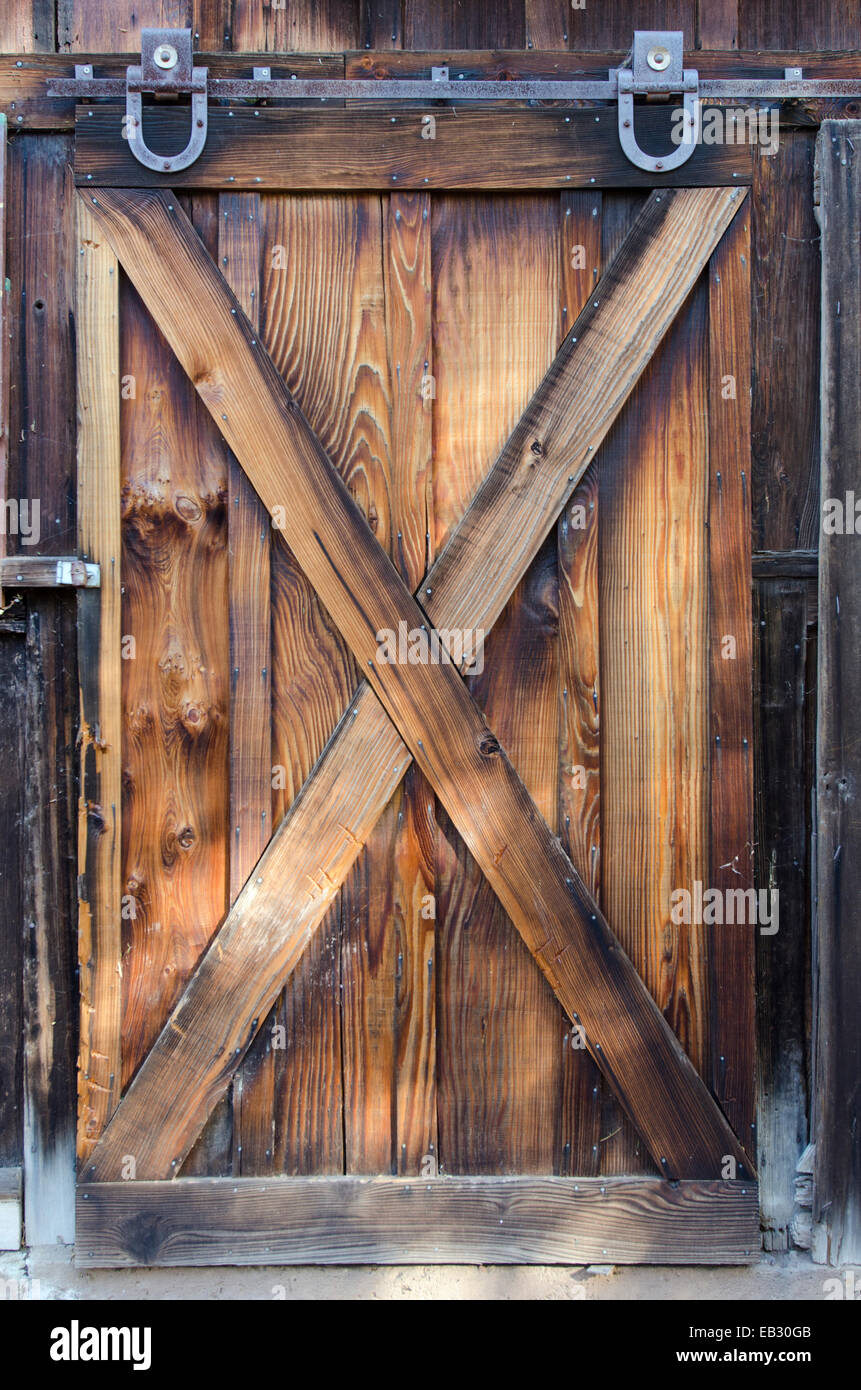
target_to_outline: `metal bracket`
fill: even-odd
[[[144,166],[155,171],[169,173],[187,168],[198,158],[204,147],[207,134],[207,68],[193,66],[191,29],[142,29],[141,65],[128,67],[126,78],[126,114],[124,133],[134,156]],[[155,154],[145,143],[143,132],[142,96],[143,92],[159,95],[191,94],[191,135],[184,150],[172,156]]]
[[[652,172],[669,172],[683,165],[691,156],[698,141],[700,126],[699,80],[697,70],[683,68],[683,35],[681,31],[635,31],[631,67],[616,70],[618,97],[618,128],[621,147],[629,160],[637,167]],[[634,95],[665,95],[681,91],[683,98],[683,120],[679,139],[674,150],[662,156],[648,155],[637,143],[634,124]]]

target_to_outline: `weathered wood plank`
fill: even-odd
[[[229,46],[235,51],[258,50],[277,54],[298,50],[326,53],[358,47],[358,0],[322,0],[312,5],[261,5],[258,0],[233,0],[225,20],[224,48]]]
[[[122,680],[120,464],[119,272],[117,259],[82,197],[77,202],[77,276],[76,321],[78,435],[78,541],[83,558],[99,566],[103,582],[97,592],[82,591],[78,597],[80,700],[79,904],[78,908],[81,1014],[79,1073],[79,1157],[86,1158],[120,1099],[121,1057],[122,943],[121,828],[123,755],[122,746]]]
[[[819,712],[817,736],[817,930],[814,968],[815,1020],[813,1132],[816,1144],[814,1181],[814,1257],[838,1264],[861,1261],[861,1135],[857,1121],[861,1092],[861,1046],[857,1024],[857,1006],[861,981],[861,936],[857,929],[859,892],[858,825],[856,803],[861,742],[861,562],[853,503],[861,445],[861,281],[858,234],[861,217],[861,122],[842,124],[826,122],[817,141],[816,171],[822,239],[821,434],[821,524],[819,544]]]
[[[24,940],[23,999],[23,1055],[25,1219],[27,1242],[36,1245],[74,1242],[75,1109],[78,982],[75,969],[74,904],[74,830],[71,817],[75,793],[76,686],[74,605],[41,592],[28,598],[25,666],[27,683],[24,737],[26,752],[22,793],[22,842],[27,847],[23,863],[22,922]]]
[[[736,219],[712,257],[709,268],[708,514],[710,812],[709,887],[723,892],[754,887],[752,647],[750,472],[750,270],[751,252],[750,219],[747,213]],[[736,1131],[752,1141],[755,1128],[755,922],[725,923],[711,934],[709,954],[711,1087]]]
[[[810,133],[795,131],[782,134],[778,151],[770,157],[763,152],[757,160],[752,198],[752,349],[754,369],[752,403],[752,491],[754,548],[780,550],[818,545],[818,436],[819,236],[812,209],[813,139]]]
[[[521,49],[525,47],[523,0],[503,0],[493,5],[462,4],[457,0],[434,0],[433,5],[421,0],[403,0],[404,48],[421,50],[448,47]]]
[[[12,54],[46,52],[54,55],[56,30],[55,6],[52,0],[7,0],[0,15],[0,51]]]
[[[8,497],[9,435],[9,412],[11,345],[9,333],[9,295],[7,291],[6,254],[8,190],[7,149],[7,121],[5,115],[0,115],[0,496],[5,502]],[[4,524],[0,538],[0,563],[7,553],[6,529]],[[0,609],[6,606],[0,581]]]
[[[23,805],[26,711],[26,676],[21,632],[0,631],[0,684],[4,698],[4,717],[0,726],[0,764],[5,769],[0,791],[0,822],[5,828],[0,847],[0,1171],[23,1163],[23,996],[22,985],[24,950],[21,896],[25,850],[23,835]]]
[[[100,583],[100,568],[98,564],[89,563],[75,556],[51,557],[17,555],[0,559],[0,584],[14,589],[37,588],[98,588]]]
[[[78,1190],[76,1265],[83,1268],[146,1265],[340,1263],[556,1263],[745,1264],[757,1258],[759,1241],[756,1183],[684,1181],[673,1185],[658,1179],[442,1178],[427,1182],[380,1178],[365,1180],[347,1177],[338,1179],[203,1180],[85,1185]]]
[[[752,571],[754,579],[787,578],[803,579],[808,578],[816,579],[818,572],[818,550],[801,550],[796,549],[784,551],[754,551],[752,558]]]
[[[707,560],[703,538],[707,512],[707,322],[705,293],[697,287],[644,374],[599,463],[599,504],[602,520],[599,565],[599,612],[603,705],[601,767],[602,903],[651,993],[701,1074],[708,1075],[708,983],[705,933],[702,927],[671,925],[672,892],[702,882],[707,870],[706,783],[707,726],[703,694],[707,685]],[[637,1140],[634,1152],[616,1154],[623,1171],[638,1171],[644,1156]]]
[[[780,0],[740,0],[740,42],[744,47],[764,49],[783,48],[854,49],[861,47],[861,28],[856,0],[804,0],[788,5]]]
[[[141,31],[144,27],[181,28],[191,26],[193,19],[192,0],[136,0],[135,6],[119,10],[107,0],[57,0],[57,45],[76,54],[82,50],[91,49],[100,53],[140,51]]]
[[[570,1025],[447,815],[441,810],[437,845],[439,989],[438,993],[440,1158],[446,1173],[558,1172],[562,1043]],[[434,431],[434,517],[437,551],[442,549],[553,358],[559,341],[559,198],[457,198],[434,199],[434,337],[436,388]],[[483,670],[470,681],[470,689],[548,823],[555,827],[557,810],[558,666],[556,566],[552,543],[546,540],[483,647]]]
[[[166,176],[144,168],[117,136],[124,110],[113,106],[82,107],[76,123],[75,177],[78,184],[129,187],[180,187],[310,191],[434,189],[471,190],[562,189],[593,185],[632,187],[716,185],[743,185],[751,182],[753,161],[751,146],[699,145],[688,162],[665,176],[640,170],[630,163],[619,145],[616,112],[543,108],[512,111],[440,108],[435,114],[435,139],[421,139],[423,111],[400,108],[364,110],[312,109],[210,110],[206,147],[194,166]],[[160,107],[147,113],[146,130],[151,149],[174,148],[187,137],[187,115]],[[638,133],[645,148],[666,133],[666,114],[653,106],[638,116]]]
[[[597,471],[594,463],[570,498],[557,524],[559,631],[559,787],[558,830],[563,844],[588,888],[600,903],[600,687],[598,601],[598,554],[599,532]],[[591,1175],[598,1172],[603,1077],[574,1030],[566,1029],[563,1046],[562,1173]],[[602,262],[602,194],[583,191],[561,194],[560,227],[562,282],[560,326],[563,333],[578,318],[598,283]]]
[[[226,909],[228,889],[229,715],[229,646],[227,521],[228,452],[132,285],[122,280],[120,306],[123,327],[120,340],[123,585],[122,628],[128,659],[122,660],[124,723],[123,792],[123,891],[131,900],[123,924],[123,1086],[136,1072]]]
[[[810,954],[812,752],[808,730],[810,703],[816,704],[815,682],[808,688],[806,674],[812,662],[807,627],[807,581],[779,576],[754,584],[755,681],[756,813],[756,876],[759,884],[779,891],[779,934],[758,937],[756,943],[758,1092],[757,1141],[761,1212],[765,1248],[777,1251],[790,1249],[797,1163],[809,1139],[810,1066],[808,1032],[811,969]]]
[[[697,49],[702,50],[737,50],[739,43],[739,0],[697,0]]]
[[[404,732],[419,766],[429,776],[464,838],[554,989],[575,1021],[583,1020],[587,1043],[668,1174],[711,1173],[719,1155],[733,1154],[746,1173],[748,1160],[561,847],[547,827],[454,669],[448,664],[394,666],[380,660],[377,634],[406,621],[407,629],[421,627],[423,612],[395,573],[256,338],[186,218],[165,195],[101,191],[93,207],[230,446],[238,453],[268,510],[286,509],[285,533],[311,582],[336,616],[379,699]],[[734,211],[738,193],[709,190],[692,196],[716,240]],[[682,195],[660,195],[653,204],[659,224],[669,220]],[[122,1139],[122,1121],[90,1168],[112,1168],[105,1152]],[[535,449],[521,437],[515,458],[534,469]],[[558,370],[575,355],[576,343],[567,340],[555,364]],[[147,1134],[137,1131],[135,1152],[154,1143],[150,1114]],[[494,807],[493,829],[485,819],[488,806]]]

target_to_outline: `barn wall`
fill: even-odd
[[[752,254],[753,366],[752,505],[755,597],[757,881],[781,887],[780,953],[770,937],[758,940],[758,1012],[761,1097],[758,1140],[766,1246],[786,1248],[795,1158],[809,1139],[812,732],[815,712],[816,576],[811,554],[818,542],[818,425],[819,253],[812,184],[815,131],[798,129],[783,133],[778,155],[760,158],[753,194]],[[192,25],[200,50],[242,52],[440,49],[627,51],[634,27],[682,27],[689,48],[857,51],[861,45],[858,0],[725,0],[720,4],[691,0],[591,0],[576,10],[565,0],[505,0],[498,4],[453,0],[330,0],[308,6],[267,0],[143,0],[133,6],[102,0],[8,0],[0,13],[0,53],[134,52],[144,25]],[[1,985],[10,1002],[2,1044],[28,1099],[38,1165],[58,1168],[70,1183],[74,1159],[70,1145],[76,1039],[74,828],[77,794],[70,771],[76,734],[74,614],[68,600],[50,597],[16,603],[3,620],[4,687],[24,708],[17,756],[26,768],[26,807],[9,807],[18,855],[5,842],[1,888],[18,907],[25,939],[10,942],[12,963],[24,964],[24,992],[16,996],[12,971]],[[12,382],[7,496],[42,498],[43,552],[69,552],[75,537],[74,332],[68,186],[70,138],[66,133],[26,133],[11,110],[7,231]],[[7,1094],[2,1115],[0,1166],[20,1163],[24,1140],[24,1111]],[[71,1238],[61,1190],[57,1212],[32,1204],[29,1239]],[[54,737],[39,736],[39,721],[53,718]],[[26,1041],[15,1056],[16,1034]]]

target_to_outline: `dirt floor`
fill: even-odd
[[[69,1247],[46,1247],[0,1257],[0,1279],[6,1280],[6,1295],[54,1300],[274,1300],[588,1300],[602,1301],[655,1299],[719,1301],[730,1299],[761,1301],[824,1300],[835,1295],[834,1279],[861,1291],[861,1277],[846,1281],[840,1271],[814,1264],[807,1254],[765,1255],[757,1265],[743,1268],[510,1266],[291,1267],[167,1269],[115,1271],[76,1271]]]

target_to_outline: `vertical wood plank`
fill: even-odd
[[[228,887],[228,746],[229,680],[227,509],[228,452],[186,377],[128,283],[121,288],[121,415],[123,578],[122,631],[129,658],[123,661],[124,746],[123,882],[135,913],[124,925],[123,974],[123,1077],[127,1083],[152,1043],[225,910]]]
[[[0,113],[0,496],[5,500],[9,495],[8,487],[9,473],[9,406],[11,345],[9,329],[9,293],[7,287],[6,260],[8,184],[7,167],[7,121],[5,113]],[[0,536],[0,559],[7,554],[6,530],[5,525]],[[3,592],[0,588],[0,611],[4,606]]]
[[[805,675],[810,659],[807,616],[809,580],[771,579],[756,582],[754,622],[756,662],[756,874],[759,885],[779,890],[780,928],[777,937],[757,937],[757,1044],[758,1066],[757,1147],[761,1215],[765,1248],[780,1251],[791,1248],[790,1224],[794,1211],[796,1165],[809,1139],[809,1068],[811,848],[812,752],[808,730],[810,705],[816,703],[815,680],[809,689]]]
[[[83,196],[77,198],[77,277],[78,533],[81,556],[101,566],[101,588],[79,592],[81,733],[80,752],[79,858],[80,884],[78,923],[81,996],[79,1091],[79,1154],[85,1160],[119,1101],[121,1070],[122,933],[121,928],[122,682],[120,475],[119,268],[114,254],[95,223]]]
[[[709,268],[709,492],[708,515],[709,573],[710,853],[709,886],[722,892],[754,886],[752,653],[750,475],[750,221],[747,206],[736,217],[712,256]],[[753,1154],[755,1125],[755,926],[748,921],[719,927],[711,933],[710,962],[712,981],[710,1010],[712,1089],[745,1149]]]
[[[739,0],[697,0],[697,27],[696,48],[708,50],[737,50],[739,46]]]
[[[774,49],[812,51],[857,50],[861,45],[861,22],[857,0],[739,0],[740,22],[740,47],[744,49]]]
[[[263,336],[281,373],[384,545],[392,540],[389,375],[385,330],[380,201],[376,198],[283,198],[265,199]],[[374,1022],[379,1002],[375,981],[394,980],[396,958],[389,917],[384,909],[369,919],[366,865],[359,864],[286,995],[284,1072],[276,1100],[276,1134],[290,1171],[337,1172],[353,1159],[361,1172],[384,1152],[386,1172],[392,1161],[393,998],[389,995],[386,1027]],[[284,790],[276,790],[276,821],[292,802],[344,710],[357,681],[353,659],[280,537],[273,554],[273,764],[284,769]],[[365,1109],[365,1049],[379,1039],[381,1081]],[[306,1049],[316,1093],[309,1096],[293,1084],[287,1069],[306,1063],[298,1054]],[[341,1096],[343,1086],[358,1088],[346,1136]],[[398,811],[389,807],[389,821],[377,829],[380,847],[389,841]],[[325,1050],[314,1061],[313,1034],[304,1019],[318,1017],[316,1034]]]
[[[857,1122],[861,1091],[861,1047],[857,1025],[857,1007],[861,983],[861,935],[858,931],[859,878],[857,796],[861,742],[861,559],[854,491],[861,448],[861,271],[857,228],[861,219],[861,122],[823,122],[817,141],[816,169],[822,239],[821,438],[822,522],[819,545],[819,717],[817,741],[817,927],[814,966],[815,1009],[814,1083],[814,1257],[840,1264],[861,1261],[861,1135]]]
[[[36,52],[53,52],[55,48],[56,25],[54,0],[6,0],[0,15],[0,52],[17,54]]]
[[[359,0],[325,0],[309,5],[286,3],[282,5],[264,5],[258,0],[232,0],[229,23],[225,25],[225,48],[230,47],[235,51],[270,52],[335,52],[359,47]]]
[[[24,964],[24,945],[22,892],[26,849],[24,838],[23,791],[25,776],[26,684],[23,619],[4,618],[0,633],[0,679],[4,693],[6,716],[0,725],[0,757],[6,773],[0,789],[0,822],[7,828],[0,844],[0,1169],[23,1167],[23,1049],[24,1022],[22,980]]]
[[[627,52],[632,43],[634,30],[680,30],[684,32],[686,49],[694,48],[697,18],[697,0],[639,0],[634,11],[625,0],[604,0],[599,4],[586,0],[578,8],[572,5],[569,23],[569,48],[574,51],[608,51]]]
[[[459,0],[404,0],[404,48],[417,50],[453,48],[468,49],[522,49],[526,47],[524,0],[503,0],[493,5],[462,4]]]
[[[360,0],[359,13],[359,46],[368,49],[392,50],[401,48],[403,40],[402,0]]]
[[[761,152],[754,169],[752,224],[753,283],[753,365],[752,431],[753,541],[755,549],[816,548],[818,532],[818,451],[819,233],[812,212],[813,139],[810,132],[781,131],[779,150],[771,156]]]
[[[568,37],[569,15],[572,7],[569,0],[525,0],[525,31],[527,48],[545,51],[564,50],[568,48]]]
[[[707,491],[706,295],[699,286],[668,333],[604,447],[599,463],[601,528],[599,562],[600,674],[604,714],[601,737],[602,881],[604,907],[625,948],[699,1071],[707,1065],[707,966],[704,928],[671,924],[671,893],[703,881],[708,871],[706,816],[707,565],[703,541]],[[639,1139],[626,1144],[624,1126],[615,1153],[604,1152],[604,1170],[638,1171],[646,1159]]]
[[[142,29],[147,27],[168,28],[182,28],[192,25],[193,13],[191,0],[136,0],[134,6],[117,7],[108,0],[57,0],[57,47],[72,52],[140,52]]]
[[[557,558],[559,577],[559,676],[560,694],[559,795],[558,828],[561,840],[582,878],[600,903],[600,690],[598,606],[598,476],[593,465],[574,493],[557,524]],[[575,1029],[567,1029],[563,1042],[563,1172],[588,1175],[598,1171],[603,1079]],[[602,195],[578,191],[561,195],[561,285],[560,340],[582,310],[599,277],[601,265]]]
[[[554,1172],[561,1167],[561,1062],[566,1020],[441,808],[438,847],[438,955],[439,1101],[441,1160],[448,1172]],[[434,356],[437,393],[434,426],[434,518],[437,547],[444,543],[555,352],[560,308],[559,203],[551,199],[440,198],[434,207]],[[547,820],[554,823],[558,812],[558,591],[554,536],[549,539],[486,643],[484,672],[472,681],[473,693]]]

